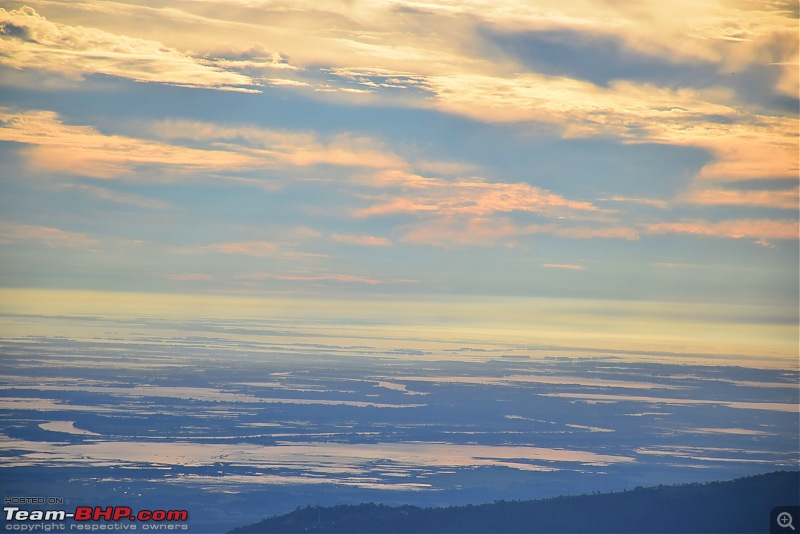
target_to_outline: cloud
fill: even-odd
[[[78,190],[100,200],[106,201],[138,207],[146,209],[165,209],[170,206],[167,202],[130,193],[125,193],[109,189],[88,184],[72,183],[65,183],[61,184],[54,184],[55,188]]]
[[[593,38],[614,39],[622,48],[678,66],[706,64],[724,74],[765,66],[783,70],[774,90],[797,98],[797,55],[796,23],[789,3],[748,4],[732,0],[680,0],[678,4],[587,3],[582,0],[547,0],[533,4],[501,0],[489,6],[471,0],[445,1],[377,3],[243,3],[242,10],[209,3],[185,3],[157,8],[90,2],[58,7],[43,2],[41,6],[67,23],[50,22],[30,8],[3,12],[8,51],[4,61],[14,67],[53,69],[77,76],[94,71],[136,80],[220,88],[237,88],[256,83],[339,92],[340,98],[360,98],[352,91],[371,91],[371,102],[390,102],[396,105],[429,108],[491,122],[537,121],[562,127],[564,137],[614,137],[630,142],[658,142],[709,149],[716,159],[700,172],[703,178],[732,179],[797,175],[796,118],[774,117],[737,98],[723,77],[703,89],[682,88],[679,80],[667,87],[617,79],[605,87],[565,76],[547,76],[497,53],[480,33],[486,27],[499,34],[569,31],[590,44]],[[325,143],[315,151],[278,151],[294,165],[324,163],[388,167],[385,151],[351,150],[352,139]],[[96,29],[67,22],[88,19]],[[197,28],[203,28],[204,40],[197,40]]]
[[[342,234],[331,234],[331,240],[338,243],[359,245],[366,246],[376,246],[383,247],[390,246],[391,242],[388,238],[381,236],[362,235]]]
[[[588,238],[593,237],[638,239],[637,231],[606,220],[610,210],[604,210],[587,201],[571,199],[553,192],[525,183],[492,183],[476,177],[454,181],[425,177],[402,171],[383,171],[363,184],[390,190],[379,195],[364,193],[359,196],[371,204],[366,207],[354,209],[351,213],[356,218],[402,215],[415,219],[401,228],[403,242],[448,247],[457,246],[518,246],[520,237],[541,233],[545,233],[568,238]],[[559,223],[525,224],[513,220],[506,214],[523,214],[557,220]],[[595,226],[575,225],[574,221],[591,220]]]
[[[550,224],[551,225],[540,225],[527,227],[530,233],[546,233],[565,238],[576,239],[609,238],[607,239],[622,239],[634,241],[639,239],[639,234],[634,228],[614,223],[604,225],[600,224],[593,226],[570,226]]]
[[[715,65],[721,72],[742,71],[752,64],[791,63],[797,52],[795,5],[790,2],[739,2],[735,0],[680,0],[667,4],[655,2],[636,3],[614,2],[587,2],[579,0],[549,0],[527,3],[510,0],[501,0],[488,5],[472,1],[447,2],[448,12],[432,10],[444,18],[468,17],[498,33],[541,32],[572,32],[575,39],[591,40],[611,38],[619,42],[623,50],[656,58],[663,58],[673,64],[695,64],[703,62]],[[792,84],[780,82],[774,89],[792,97],[797,97],[796,78]],[[427,1],[423,2],[403,2],[404,5],[441,6],[445,3]]]
[[[377,202],[370,207],[357,210],[353,215],[360,217],[405,213],[433,213],[443,216],[465,214],[483,216],[498,212],[526,212],[552,216],[566,215],[575,212],[600,212],[599,208],[586,201],[572,200],[560,195],[526,183],[492,183],[477,179],[448,182],[444,180],[423,178],[416,175],[403,173],[385,173],[379,176],[378,182],[385,186],[393,182],[384,179],[389,175],[396,183],[405,184],[413,190],[420,191],[402,196],[396,194],[368,197]]]
[[[216,254],[247,256],[260,258],[286,255],[287,253],[279,248],[276,244],[268,241],[258,240],[243,240],[239,241],[227,241],[190,246],[171,247],[170,251],[176,254],[183,255]]]
[[[406,90],[410,89],[419,90],[426,92],[431,92],[431,88],[427,77],[422,75],[409,72],[403,72],[386,69],[372,68],[348,68],[338,67],[326,70],[341,79],[347,80],[364,88],[370,92],[381,89],[401,89]]]
[[[616,202],[637,204],[662,209],[666,209],[669,207],[669,203],[663,200],[649,198],[627,197],[618,195],[608,198],[600,198],[598,201]]]
[[[265,82],[271,86],[282,87],[313,87],[310,83],[302,81],[284,78],[265,78]]]
[[[32,170],[54,174],[69,174],[100,179],[143,179],[147,174],[137,172],[142,166],[157,166],[169,168],[171,176],[186,176],[198,172],[212,172],[232,179],[231,173],[266,168],[307,167],[326,165],[360,168],[404,168],[409,164],[385,147],[383,143],[371,137],[342,133],[323,139],[313,132],[279,131],[247,126],[227,127],[211,123],[184,121],[159,121],[149,127],[167,142],[119,135],[106,135],[89,126],[65,124],[56,112],[41,110],[17,110],[0,106],[0,141],[9,141],[28,145],[23,151]],[[84,184],[63,184],[102,199],[150,208],[163,207],[163,203],[154,200]],[[184,139],[204,143],[206,147],[194,148],[177,144]],[[308,179],[320,180],[309,175]]]
[[[506,217],[495,216],[491,217],[473,216],[448,216],[409,224],[403,228],[405,232],[402,241],[415,244],[431,245],[446,248],[457,246],[501,246],[512,248],[519,246],[522,238],[539,234],[546,234],[569,239],[591,239],[598,238],[635,240],[639,239],[639,233],[635,229],[624,226],[605,223],[592,226],[572,225],[565,223],[535,224],[519,224]]]
[[[51,32],[87,34],[63,49],[91,64],[95,71],[111,62],[102,55],[120,41],[141,56],[140,63],[117,58],[115,74],[128,78],[164,78],[166,83],[237,87],[254,83],[268,70],[282,69],[308,73],[316,68],[339,80],[330,90],[357,87],[376,92],[429,91],[430,77],[469,74],[507,75],[526,69],[512,58],[498,55],[481,33],[487,28],[496,34],[563,32],[585,41],[614,39],[622,50],[677,65],[705,63],[722,73],[742,72],[751,66],[770,65],[782,71],[773,89],[792,98],[797,97],[797,49],[795,8],[791,2],[743,2],[735,0],[678,0],[667,5],[657,3],[589,2],[582,0],[543,0],[533,3],[514,0],[499,0],[489,5],[474,0],[359,2],[237,2],[233,9],[230,2],[183,2],[155,7],[106,2],[56,3],[30,0],[63,23],[42,22],[25,8],[13,13],[23,21],[10,21],[10,33],[18,32],[17,28],[48,24]],[[196,82],[181,74],[196,71],[209,79]],[[99,51],[93,59],[78,54],[85,48]],[[94,25],[90,28],[78,26],[77,22]],[[56,54],[45,47],[46,56]],[[196,38],[200,28],[204,38]]]
[[[654,234],[688,234],[703,237],[729,238],[736,239],[748,238],[764,240],[775,239],[797,240],[800,236],[798,221],[787,220],[743,219],[716,222],[702,221],[680,222],[666,222],[646,225],[647,232]]]
[[[415,163],[415,167],[421,171],[442,175],[466,175],[473,174],[476,170],[476,166],[468,163],[453,161],[423,161]]]
[[[615,137],[627,142],[654,142],[708,149],[716,159],[701,170],[700,177],[722,179],[771,178],[777,176],[796,176],[798,171],[796,134],[800,123],[795,117],[757,115],[735,106],[732,95],[719,90],[670,89],[625,81],[614,81],[606,88],[575,79],[534,74],[517,74],[510,76],[491,76],[471,74],[433,76],[430,81],[437,96],[435,106],[441,110],[491,122],[537,121],[561,126],[565,138]]]
[[[572,264],[558,264],[548,263],[541,266],[548,268],[562,269],[571,270],[584,270],[584,267],[582,265]]]
[[[155,123],[152,127],[153,132],[161,138],[170,140],[185,139],[202,142],[209,142],[219,146],[224,142],[226,148],[243,154],[282,164],[301,167],[324,164],[342,166],[377,168],[405,167],[404,160],[390,151],[379,141],[370,137],[348,133],[340,133],[324,139],[314,132],[282,131],[243,125],[225,126],[204,122],[177,120],[168,120]]]
[[[10,108],[0,107],[0,141],[9,141],[29,145],[25,151],[29,164],[34,170],[55,173],[67,173],[105,179],[117,178],[129,175],[140,165],[159,165],[170,166],[172,170],[185,172],[209,170],[230,171],[259,166],[260,160],[254,156],[221,150],[201,150],[118,135],[104,135],[91,127],[64,124],[56,113],[50,111],[36,110],[16,111]]]
[[[300,276],[296,275],[280,275],[272,277],[278,280],[285,281],[310,282],[333,281],[343,283],[360,283],[372,285],[381,284],[379,280],[359,276],[338,274],[331,274],[327,275]]]
[[[402,169],[388,169],[361,177],[354,177],[359,183],[370,188],[395,188],[401,190],[435,188],[446,184],[449,182],[435,178],[430,178]]]
[[[201,248],[205,250],[227,254],[234,254],[260,257],[272,255],[276,250],[276,245],[272,243],[264,241],[241,241],[237,242],[214,243]]]
[[[69,231],[53,227],[24,224],[10,221],[0,221],[0,245],[24,242],[36,242],[51,247],[85,248],[95,246],[101,242],[96,238],[86,233]]]
[[[715,156],[715,160],[703,167],[698,175],[699,179],[710,179],[727,181],[779,177],[797,177],[800,172],[797,155],[797,133],[800,123],[796,117],[743,116],[739,113],[727,114],[728,119],[717,123],[690,121],[684,124],[665,122],[652,129],[651,136],[653,140],[676,145],[701,147],[708,150]]]
[[[259,42],[247,45],[232,45],[227,47],[221,46],[217,43],[212,43],[213,48],[205,50],[203,57],[199,61],[203,64],[213,66],[221,70],[229,70],[242,71],[266,76],[275,71],[295,71],[299,69],[297,66],[290,64],[288,57],[274,51],[269,50]]]
[[[503,245],[511,248],[518,244],[516,238],[523,234],[522,230],[512,222],[504,218],[470,217],[454,217],[450,216],[420,223],[408,225],[402,241],[409,243],[421,245],[431,245],[446,248],[451,248],[455,246],[486,246]]]
[[[354,218],[397,217],[404,221],[388,237],[323,231],[334,243],[382,247],[398,242],[444,246],[518,246],[528,237],[543,233],[567,239],[636,239],[645,234],[672,234],[759,239],[797,239],[796,222],[754,219],[711,222],[699,218],[666,222],[658,212],[651,221],[624,219],[627,210],[650,208],[698,210],[710,205],[797,209],[797,191],[741,191],[725,189],[725,182],[798,176],[796,114],[781,116],[742,99],[720,74],[732,69],[744,78],[753,67],[781,69],[774,92],[796,97],[796,39],[796,22],[780,3],[744,3],[737,0],[678,0],[676,4],[543,0],[539,2],[454,0],[363,2],[241,2],[233,9],[229,3],[180,2],[156,8],[90,0],[78,3],[32,0],[35,9],[0,10],[1,65],[10,69],[34,70],[80,80],[95,73],[143,82],[236,90],[267,84],[312,97],[313,89],[340,92],[317,96],[327,102],[419,108],[530,131],[533,123],[568,139],[604,138],[630,144],[654,143],[703,149],[714,158],[699,171],[685,192],[670,201],[622,194],[596,199],[535,186],[523,175],[502,183],[479,165],[455,161],[414,161],[413,148],[393,146],[375,136],[339,130],[333,134],[178,119],[150,123],[144,137],[105,134],[88,125],[66,124],[63,117],[50,111],[0,109],[0,140],[21,143],[30,169],[49,175],[68,173],[96,179],[148,179],[145,166],[168,168],[169,176],[183,178],[205,172],[243,183],[263,183],[262,176],[232,176],[245,171],[278,170],[275,175],[336,184],[342,210]],[[619,43],[621,58],[626,50],[670,64],[674,69],[707,67],[718,72],[699,84],[682,78],[666,85],[616,78],[603,85],[572,77],[545,74],[494,48],[482,34],[486,28],[503,35],[558,31],[592,44],[599,37]],[[261,257],[277,253],[274,243],[259,240],[257,233],[184,250]],[[103,200],[154,209],[168,207],[162,202],[87,183],[62,185]]]
[[[431,82],[436,93],[436,106],[442,110],[492,122],[536,121],[555,124],[563,128],[563,137],[576,138],[601,136],[616,137],[628,142],[661,142],[683,146],[696,146],[710,150],[717,159],[702,171],[703,177],[773,177],[797,172],[795,136],[798,123],[796,119],[747,115],[728,105],[714,102],[730,100],[730,96],[685,89],[675,90],[618,80],[605,87],[569,78],[529,74],[506,76],[488,76],[475,73],[433,77]]]
[[[797,210],[800,205],[800,188],[796,187],[789,190],[747,190],[713,189],[694,190],[684,195],[682,199],[686,203],[707,206],[739,206],[766,207],[776,209],[782,209]]]
[[[356,2],[317,2],[306,0],[287,2],[244,1],[240,2],[186,2],[158,7],[87,1],[56,11],[50,3],[31,0],[63,18],[87,19],[99,27],[114,28],[150,38],[161,34],[171,47],[188,48],[186,41],[201,26],[208,35],[205,47],[236,41],[236,48],[247,50],[254,42],[274,43],[273,49],[286,51],[301,64],[330,65],[376,73],[397,69],[406,59],[432,58],[423,68],[433,73],[457,62],[480,64],[469,44],[477,40],[475,33],[483,26],[498,32],[571,31],[580,36],[616,37],[627,50],[684,63],[705,61],[740,67],[756,61],[788,62],[796,46],[793,12],[797,10],[790,1],[746,3],[729,0],[677,0],[671,4],[608,2],[594,3],[581,0],[541,0],[535,3],[501,0],[488,4],[471,0],[397,0],[378,3]],[[130,18],[147,22],[139,25],[125,24]],[[436,32],[425,31],[425,27],[436,27]]]
[[[215,67],[159,42],[111,33],[100,29],[52,22],[40,15],[32,8],[27,6],[10,11],[0,8],[0,37],[3,43],[4,52],[0,57],[0,64],[16,69],[36,69],[56,73],[70,78],[81,79],[90,74],[104,74],[138,81],[242,91],[253,91],[243,86],[250,86],[254,83],[249,77]]]
[[[180,274],[176,274],[165,277],[170,280],[179,281],[211,281],[215,279],[212,275],[200,273],[182,273]]]
[[[289,282],[310,282],[314,283],[329,282],[348,284],[362,284],[371,285],[394,284],[404,284],[417,283],[417,280],[405,279],[389,279],[385,280],[357,275],[334,273],[301,275],[295,274],[289,275],[259,272],[240,275],[237,278],[241,280],[263,280],[268,279]]]

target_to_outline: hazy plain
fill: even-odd
[[[671,364],[664,355],[597,353],[553,347],[549,351],[533,344],[420,337],[418,330],[406,339],[375,334],[368,327],[357,341],[319,325],[251,320],[240,323],[215,318],[23,315],[4,315],[5,327],[52,334],[3,337],[0,390],[2,486],[9,495],[65,496],[76,504],[188,509],[194,531],[217,532],[307,504],[375,501],[429,505],[532,498],[599,491],[617,491],[641,485],[726,479],[798,466],[798,370],[748,367],[738,359],[724,366],[724,356],[676,356]]]

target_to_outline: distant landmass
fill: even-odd
[[[233,529],[229,534],[268,533],[535,533],[587,532],[644,533],[749,533],[770,531],[770,512],[775,506],[798,505],[800,501],[800,471],[779,471],[722,482],[648,487],[619,492],[560,497],[529,501],[496,501],[488,504],[431,508],[422,508],[415,506],[391,506],[379,504],[341,505],[330,507],[308,506],[283,515],[271,517],[254,524]]]

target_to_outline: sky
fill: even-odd
[[[106,313],[147,309],[186,313],[288,315],[296,319],[408,328],[438,327],[498,338],[634,350],[641,347],[732,354],[798,366],[798,4],[783,1],[451,0],[300,0],[0,1],[0,306],[4,313]]]

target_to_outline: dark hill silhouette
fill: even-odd
[[[775,506],[800,504],[800,471],[784,471],[736,479],[731,481],[642,488],[622,492],[562,497],[531,501],[496,501],[488,504],[431,508],[370,504],[299,508],[287,514],[268,518],[258,523],[234,529],[229,534],[266,533],[493,533],[549,532],[680,533],[764,533],[770,531],[770,512]]]

